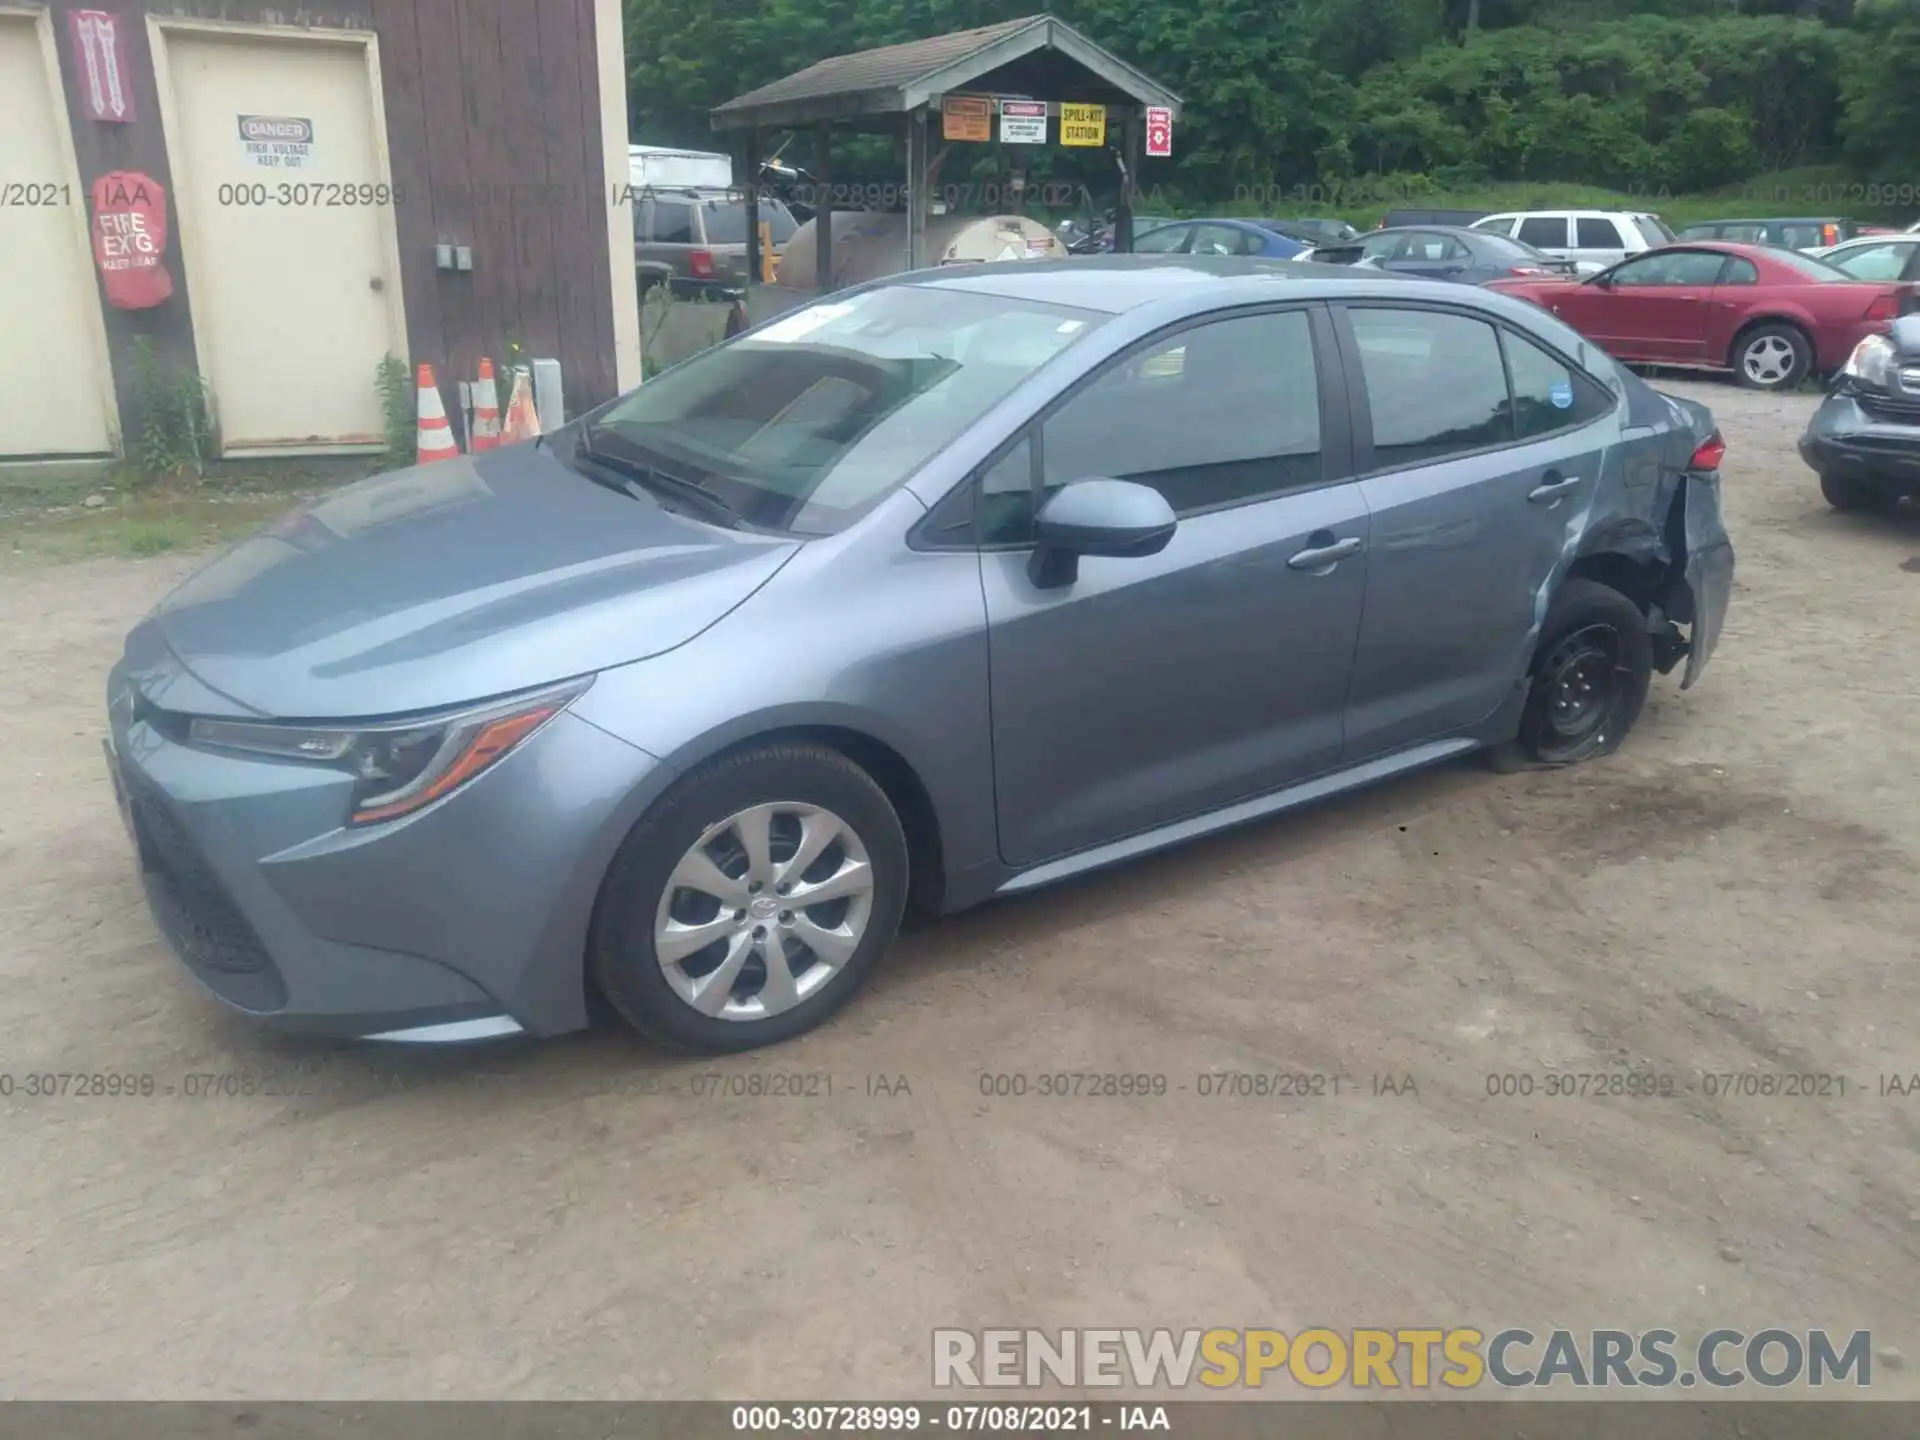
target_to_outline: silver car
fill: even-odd
[[[1636,720],[1655,670],[1696,678],[1719,634],[1734,562],[1719,513],[1719,435],[1703,406],[1660,396],[1535,306],[1471,288],[1313,265],[1114,257],[920,271],[832,295],[692,359],[542,440],[357,484],[292,514],[185,582],[132,632],[109,682],[107,758],[157,923],[194,976],[239,1011],[335,1035],[427,1042],[585,1026],[592,987],[646,1035],[697,1051],[742,1050],[804,1032],[846,1003],[884,956],[907,907],[951,913],[1479,749],[1512,764],[1566,764],[1611,752]]]

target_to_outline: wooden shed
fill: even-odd
[[[624,47],[619,0],[322,0],[295,8],[254,0],[0,0],[0,134],[7,138],[0,244],[0,459],[112,455],[138,428],[155,391],[204,380],[218,455],[331,455],[379,448],[385,440],[377,377],[384,357],[435,364],[450,412],[481,355],[559,359],[570,413],[640,381],[639,342],[632,274]]]

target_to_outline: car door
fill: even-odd
[[[1146,830],[1334,768],[1343,749],[1342,715],[1365,592],[1367,513],[1352,468],[1336,348],[1324,307],[1296,305],[1206,321],[1142,342],[1055,406],[978,478],[976,505],[988,623],[996,801],[1002,857],[1024,866]],[[1128,479],[1158,488],[1181,518],[1165,550],[1147,558],[1081,558],[1073,584],[1040,589],[1029,575],[1034,497],[1087,477]]]
[[[1670,248],[1641,255],[1598,276],[1548,307],[1560,318],[1618,358],[1654,363],[1708,363],[1709,302],[1726,257],[1721,252]]]
[[[1346,352],[1355,439],[1355,465],[1370,518],[1367,595],[1346,714],[1344,762],[1353,764],[1468,730],[1511,702],[1523,677],[1549,585],[1597,487],[1606,429],[1594,423],[1617,407],[1612,393],[1541,344],[1474,313],[1403,302],[1367,301],[1337,307],[1336,326]]]

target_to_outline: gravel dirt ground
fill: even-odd
[[[869,993],[826,1030],[770,1053],[717,1063],[665,1059],[609,1030],[559,1042],[424,1056],[280,1040],[223,1015],[164,950],[142,906],[98,750],[102,679],[127,626],[189,567],[184,556],[0,568],[0,1076],[0,1342],[0,1397],[895,1397],[927,1394],[935,1326],[1529,1326],[1873,1330],[1876,1395],[1920,1395],[1902,1356],[1920,1348],[1920,1099],[1882,1094],[1883,1078],[1920,1072],[1920,804],[1920,513],[1875,520],[1831,513],[1792,448],[1813,400],[1673,384],[1715,407],[1731,444],[1724,484],[1740,572],[1724,641],[1701,685],[1683,697],[1669,678],[1619,755],[1577,770],[1500,777],[1463,764],[910,934]],[[1675,1078],[1668,1097],[1495,1097],[1487,1077],[1628,1068]],[[1342,1076],[1338,1095],[1203,1097],[1200,1076],[1224,1072]],[[1160,1097],[1039,1096],[1043,1073],[1166,1076]],[[26,1097],[27,1075],[153,1076],[153,1095]],[[1707,1096],[1707,1075],[1842,1077],[1846,1093]],[[775,1074],[825,1077],[804,1097],[755,1095]],[[981,1076],[1024,1077],[1026,1097],[984,1095]]]

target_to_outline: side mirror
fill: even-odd
[[[1124,558],[1145,557],[1164,550],[1177,526],[1177,517],[1160,492],[1142,484],[1103,478],[1089,478],[1065,486],[1043,504],[1034,521],[1036,544],[1029,563],[1029,578],[1037,588],[1057,588],[1074,583],[1078,575],[1078,559],[1081,555]]]

